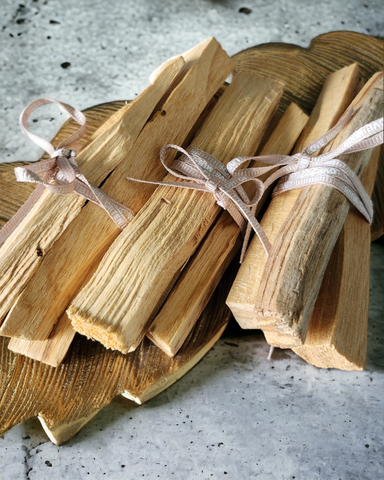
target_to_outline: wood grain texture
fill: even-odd
[[[238,226],[227,212],[222,212],[216,222],[184,269],[182,274],[173,288],[149,329],[147,335],[152,341],[170,355],[174,355],[181,346],[209,300],[228,264],[238,252],[241,244]],[[291,104],[272,132],[268,131],[268,138],[258,155],[266,155],[274,153],[283,154],[289,154],[308,119],[307,115],[295,104]],[[258,205],[259,210],[267,198],[267,194],[262,197]],[[253,161],[250,167],[265,166],[259,162]],[[255,192],[247,192],[251,198]],[[247,191],[248,185],[244,185]]]
[[[177,274],[194,252],[219,213],[220,208],[210,193],[160,186],[145,206],[117,239],[104,257],[96,273],[88,284],[76,298],[67,311],[75,329],[81,333],[101,341],[105,346],[127,352],[135,349],[145,334],[160,301]],[[250,155],[256,150],[270,119],[277,107],[282,91],[281,84],[259,75],[244,73],[235,78],[227,89],[198,133],[192,144],[218,158],[225,164],[235,156]],[[169,175],[165,178],[169,181],[174,178]]]
[[[55,367],[61,364],[66,355],[75,336],[75,332],[71,322],[65,311],[54,326],[46,339],[42,340],[28,340],[16,337],[12,337],[7,347],[12,351]],[[84,280],[85,284],[91,277],[96,269],[98,262],[95,262]],[[102,260],[99,257],[98,261]]]
[[[57,444],[65,442],[79,431],[103,406],[108,404],[116,395],[122,394],[140,404],[149,399],[175,382],[199,361],[220,336],[231,315],[229,309],[223,304],[234,276],[233,268],[217,288],[210,303],[206,308],[184,346],[177,356],[171,359],[146,339],[135,352],[126,356],[106,350],[99,344],[77,335],[63,364],[56,368],[11,352],[7,347],[11,340],[0,336],[0,435],[15,425],[33,416],[38,417],[51,441]],[[5,194],[8,190],[0,190],[0,205],[5,205],[5,209],[0,211],[3,223],[8,220],[13,213],[26,199],[30,193],[28,186],[12,181],[14,197],[8,201]],[[109,118],[115,112],[124,106],[125,102],[112,102],[84,112],[91,128],[87,132],[89,141],[93,129]],[[12,180],[14,164],[5,164],[0,166],[0,185]],[[55,141],[67,137],[70,131],[75,127],[70,119],[58,134]],[[14,198],[18,199],[18,206]]]
[[[359,90],[361,85],[359,70],[357,66],[353,64],[329,75],[326,80],[307,123],[294,149],[294,153],[300,152],[307,145],[326,132],[335,125],[339,118],[351,102]],[[267,260],[264,250],[257,237],[252,241],[230,292],[227,302],[240,326],[245,329],[260,328],[255,313],[259,288],[261,280]],[[295,189],[273,197],[261,221],[261,225],[272,244],[274,243],[279,231],[294,205],[301,189]]]
[[[26,217],[5,242],[0,249],[0,321],[3,319],[35,273],[47,253],[81,211],[86,199],[74,193],[63,196],[52,193],[46,190]],[[168,90],[170,85],[185,63],[180,56],[162,74],[155,83],[151,85],[133,102],[123,107],[123,113],[117,112],[118,121],[109,123],[109,128],[102,131],[100,135],[96,135],[92,142],[80,151],[77,157],[77,162],[86,178],[97,187],[105,178],[123,159],[131,149],[133,144],[155,107]],[[16,332],[21,323],[15,321],[15,328],[11,327],[13,319],[2,334],[11,336]]]
[[[325,80],[329,74],[356,62],[360,69],[364,81],[368,80],[373,74],[383,68],[384,40],[355,32],[339,31],[318,36],[312,40],[308,48],[304,48],[291,44],[271,43],[249,48],[235,55],[234,59],[236,63],[235,74],[243,70],[256,72],[284,82],[285,87],[280,108],[282,114],[290,103],[294,102],[308,114],[311,112]],[[383,234],[384,216],[384,158],[382,152],[372,199],[375,206],[375,217],[371,228],[373,241]]]
[[[255,314],[268,342],[272,345],[285,347],[302,345],[305,339],[312,312],[330,256],[344,223],[350,207],[348,200],[336,189],[323,185],[314,185],[301,191],[292,210],[282,226],[273,244],[273,248],[265,266],[256,302]],[[352,103],[356,111],[353,117],[331,144],[325,147],[325,151],[329,151],[337,147],[355,131],[366,124],[383,116],[383,74],[381,72],[374,75]],[[369,161],[371,150],[340,156],[341,158],[359,177]]]
[[[15,337],[11,337],[7,347],[12,351],[55,367],[61,364],[67,353],[76,333],[73,328],[70,320],[65,312],[64,312],[55,325],[46,340],[27,340]]]
[[[344,370],[363,370],[366,362],[368,323],[369,291],[370,259],[370,226],[356,209],[351,207],[327,267],[310,322],[304,346],[292,349],[302,358],[313,365],[324,368],[336,368]],[[373,151],[368,165],[362,174],[361,180],[367,193],[371,195],[373,190],[381,147],[376,147]]]
[[[210,39],[189,52],[190,57],[193,51],[197,57],[171,94],[164,102],[143,129],[125,159],[108,178],[103,186],[103,191],[115,199],[135,211],[139,210],[149,198],[155,189],[153,185],[145,185],[126,180],[126,176],[148,179],[163,178],[165,170],[159,161],[159,151],[165,143],[182,143],[188,135],[200,115],[226,77],[232,69],[232,61],[214,39]],[[98,206],[88,203],[75,220],[46,256],[34,278],[25,289],[14,305],[1,329],[2,334],[32,340],[43,340],[47,338],[54,325],[81,287],[89,271],[108,248],[121,231]]]

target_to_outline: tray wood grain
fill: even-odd
[[[59,444],[69,439],[102,408],[116,396],[122,394],[139,404],[149,399],[176,381],[198,362],[219,338],[231,316],[224,302],[237,266],[232,266],[217,288],[211,300],[180,351],[175,357],[169,358],[146,338],[135,352],[125,355],[104,349],[101,345],[77,335],[63,364],[57,369],[7,350],[8,339],[0,337],[0,434],[30,417],[37,416],[52,441]],[[354,62],[358,63],[365,81],[376,71],[382,70],[383,40],[351,32],[335,32],[315,38],[308,49],[286,44],[271,44],[256,46],[235,55],[236,65],[235,74],[240,70],[252,70],[283,81],[285,85],[285,91],[280,110],[282,114],[290,102],[295,101],[307,114],[312,109],[325,78],[329,73]],[[33,186],[15,183],[13,169],[18,164],[0,164],[0,227],[12,216],[31,193]],[[89,142],[97,128],[124,105],[125,100],[96,106],[85,111],[89,126],[84,142]],[[380,171],[376,183],[374,196],[375,210],[375,222],[372,229],[373,240],[383,233],[383,156],[380,157]],[[76,129],[74,122],[69,120],[58,133],[55,142],[65,137]]]

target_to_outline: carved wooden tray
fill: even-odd
[[[229,310],[224,304],[236,267],[232,266],[217,288],[211,300],[181,350],[174,358],[170,358],[146,339],[136,351],[127,355],[107,350],[102,345],[77,335],[63,364],[57,369],[7,350],[8,339],[0,336],[0,435],[17,424],[33,416],[37,416],[51,440],[59,445],[69,439],[102,408],[116,396],[121,394],[140,404],[162,391],[181,377],[202,358],[219,338],[231,317]],[[282,80],[285,84],[285,93],[280,107],[282,113],[293,100],[309,114],[315,102],[325,78],[329,73],[355,62],[360,66],[364,80],[368,79],[373,73],[382,69],[384,40],[350,32],[335,32],[315,38],[308,49],[286,44],[269,44],[253,47],[237,54],[235,74],[240,70],[252,70]],[[13,164],[1,164],[0,169],[0,227],[17,211],[34,187],[14,182]],[[100,105],[85,111],[89,126],[85,142],[89,139],[96,129],[126,103],[122,101]],[[383,162],[382,157],[374,197],[376,212],[375,221],[372,231],[373,238],[378,238],[383,232]],[[68,121],[59,132],[58,137],[65,137],[75,128],[72,121]]]

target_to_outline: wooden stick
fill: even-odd
[[[57,195],[46,190],[34,207],[24,220],[4,243],[0,249],[0,323],[25,287],[36,272],[44,257],[70,224],[80,212],[86,200],[75,193],[63,196]],[[165,69],[160,77],[151,85],[133,102],[117,113],[118,117],[114,118],[107,122],[109,128],[104,127],[100,135],[95,136],[95,140],[80,152],[77,157],[77,161],[87,179],[95,185],[99,185],[105,178],[121,161],[129,152],[137,137],[156,106],[166,93],[174,80],[182,69],[185,63],[182,57],[179,57]]]
[[[329,75],[324,84],[315,106],[294,150],[294,153],[300,152],[308,144],[333,127],[362,86],[358,67],[354,64]],[[254,238],[250,245],[228,297],[227,303],[240,326],[245,329],[260,328],[255,315],[255,306],[261,279],[267,260],[264,250],[258,238]],[[261,226],[273,245],[278,232],[292,208],[301,190],[297,189],[282,194],[273,198],[261,221]]]
[[[276,239],[264,270],[256,303],[256,316],[269,344],[277,346],[299,346],[303,344],[315,303],[328,262],[349,210],[350,205],[348,201],[338,190],[322,185],[314,185],[301,191],[293,209],[282,226]],[[325,151],[335,148],[356,130],[366,124],[383,116],[383,75],[379,72],[371,79],[352,103],[356,111],[353,118],[331,144],[326,147]],[[359,176],[369,161],[371,150],[341,156],[341,158]]]
[[[277,43],[252,47],[240,52],[233,57],[236,62],[235,74],[240,70],[252,71],[284,82],[285,87],[279,110],[284,111],[286,106],[293,101],[307,113],[310,113],[314,106],[326,78],[329,74],[349,65],[353,61],[357,61],[364,83],[376,72],[383,68],[383,55],[384,39],[353,32],[342,31],[324,34],[312,39],[309,48],[301,48],[296,45],[282,44]],[[373,222],[371,226],[372,236],[372,241],[378,238],[383,234],[384,217],[384,194],[383,190],[384,176],[384,160],[383,155],[379,164],[377,177],[372,198],[375,213]]]
[[[155,319],[148,330],[147,336],[167,354],[173,356],[180,348],[202,312],[225,270],[227,266],[237,253],[241,244],[238,227],[227,212],[222,212],[211,230],[187,265]],[[296,104],[291,104],[273,131],[264,147],[258,154],[265,155],[276,153],[283,154],[289,154],[306,123],[308,118]],[[260,209],[268,195],[264,195],[258,205]],[[252,162],[251,167],[261,166],[260,162]]]
[[[60,356],[65,356],[68,348],[63,342],[70,343],[75,333],[67,316],[63,314],[51,333],[48,340],[44,341],[37,341],[40,345],[34,343],[27,340],[12,338],[7,347],[29,357],[29,349],[31,349],[31,354],[39,360],[43,359],[48,363],[56,366],[57,362],[61,363],[62,359],[57,357],[56,351],[63,352]],[[0,196],[0,226],[6,223],[18,210],[32,192],[34,188],[31,184],[15,182],[14,167],[26,165],[19,161],[18,163],[6,164],[0,165],[0,192],[6,192],[7,196]],[[94,134],[102,130],[100,125],[108,125],[110,118],[119,111],[124,111],[126,102],[122,101],[101,105],[88,109],[83,112],[87,119],[87,128],[86,133],[81,140],[83,147],[89,144],[94,138]],[[72,119],[68,119],[53,140],[52,144],[56,145],[72,134],[77,130],[77,125]],[[46,153],[41,159],[49,158]],[[60,338],[60,345],[56,346]],[[71,335],[67,329],[72,332]]]
[[[327,267],[311,319],[304,345],[293,349],[298,355],[311,364],[323,368],[336,368],[344,370],[364,370],[366,361],[368,323],[369,291],[370,259],[370,226],[357,210],[352,207],[348,214],[343,228],[333,251]],[[369,194],[373,191],[380,152],[380,147],[376,147],[373,151],[368,166],[364,171],[361,178],[362,183]]]
[[[21,338],[11,337],[8,347],[11,351],[18,353],[35,360],[40,361],[49,365],[56,367],[62,363],[68,351],[76,333],[66,312],[64,312],[52,329],[47,339],[41,340],[29,340]],[[96,270],[97,265],[101,259],[100,257],[90,270],[83,284],[87,283]]]
[[[71,344],[76,333],[73,328],[70,320],[65,312],[56,324],[46,340],[26,340],[15,337],[11,338],[7,347],[12,351],[55,367],[61,364]]]
[[[210,38],[188,53],[188,58],[194,56],[194,63],[170,96],[143,129],[126,158],[105,182],[103,190],[116,200],[128,206],[134,211],[138,211],[145,203],[156,188],[152,185],[145,185],[127,181],[125,177],[130,176],[152,180],[162,178],[165,171],[159,161],[159,152],[164,143],[182,143],[205,107],[233,67],[233,62],[221,48],[216,40]],[[19,298],[9,314],[0,331],[1,335],[14,336],[31,340],[43,340],[47,338],[54,325],[72,299],[81,287],[89,270],[121,232],[99,207],[89,203],[46,256],[38,272]]]
[[[119,237],[104,257],[95,275],[70,306],[68,313],[76,330],[100,341],[106,346],[126,352],[134,350],[140,342],[152,319],[159,302],[178,272],[186,263],[195,250],[220,211],[213,196],[207,193],[160,186],[147,204]],[[281,84],[267,78],[242,72],[234,80],[225,92],[194,140],[193,145],[206,151],[225,163],[235,156],[252,154],[256,149],[271,116],[274,112],[282,92]]]

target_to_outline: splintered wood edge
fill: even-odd
[[[369,226],[363,218],[357,213],[356,209],[350,209],[346,221],[331,256],[314,309],[310,323],[306,341],[303,346],[294,348],[293,351],[309,363],[319,368],[334,368],[351,371],[364,371],[366,362],[369,301],[369,272],[370,254],[366,247],[369,242]],[[369,196],[372,192],[380,153],[380,147],[374,147],[368,166],[362,172],[361,179],[362,183]]]

